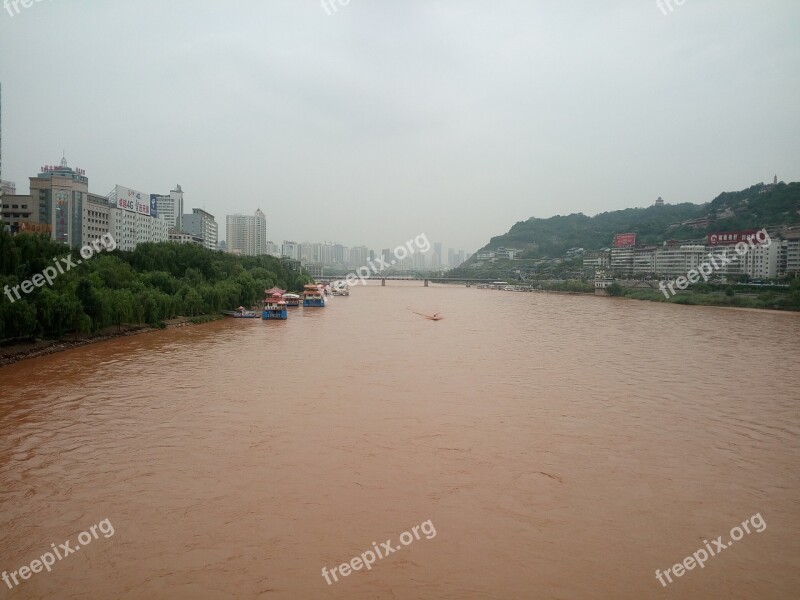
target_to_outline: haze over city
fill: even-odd
[[[589,214],[652,203],[659,195],[669,202],[706,202],[725,189],[740,189],[778,174],[782,181],[800,180],[800,88],[796,37],[800,8],[797,2],[689,1],[661,11],[655,2],[581,2],[544,4],[510,0],[497,7],[478,1],[377,3],[358,0],[326,8],[316,1],[170,2],[106,3],[58,0],[0,12],[0,79],[3,84],[3,179],[14,181],[23,195],[41,165],[58,163],[64,150],[71,165],[85,168],[91,192],[106,195],[117,183],[149,193],[164,193],[181,183],[188,207],[206,208],[224,225],[225,214],[266,212],[269,240],[337,241],[346,245],[393,246],[423,232],[447,246],[474,251],[521,219],[577,212]]]

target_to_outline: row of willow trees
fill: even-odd
[[[131,324],[156,324],[180,316],[193,317],[255,304],[262,298],[265,289],[276,286],[289,290],[299,290],[312,279],[272,256],[239,257],[195,246],[172,243],[141,244],[133,252],[101,252],[55,278],[52,286],[45,284],[18,299],[10,292],[13,303],[6,291],[53,266],[54,260],[71,254],[69,249],[45,236],[21,234],[14,236],[0,230],[0,344],[40,337],[57,338],[73,332],[88,333],[112,326]],[[73,250],[73,263],[81,257]]]

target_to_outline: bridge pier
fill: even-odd
[[[424,282],[424,287],[429,287],[429,280],[425,279]]]
[[[386,279],[384,278],[382,278],[382,286],[385,287],[386,285]]]

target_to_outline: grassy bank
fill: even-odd
[[[737,286],[731,286],[722,291],[711,291],[710,286],[704,286],[680,292],[668,299],[660,291],[651,290],[615,288],[612,295],[634,299],[688,305],[718,306],[763,309],[794,311],[800,311],[800,278],[788,288],[777,289],[773,288],[767,289],[744,286],[737,290]]]

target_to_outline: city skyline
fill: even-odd
[[[150,198],[155,200],[159,212],[166,220],[169,228],[175,228],[179,231],[185,231],[181,224],[185,217],[191,217],[193,213],[187,210],[195,211],[199,210],[211,214],[220,226],[218,235],[217,242],[227,242],[227,227],[222,220],[234,216],[243,216],[249,214],[240,212],[220,215],[198,208],[192,200],[191,189],[187,192],[182,184],[177,184],[173,186],[164,186],[157,191],[149,190],[144,190],[140,187],[135,188]],[[344,242],[331,236],[326,238],[323,242],[309,241],[297,242],[301,244],[308,243],[325,243],[340,244],[346,247],[358,247],[368,245],[363,242],[354,244]],[[281,243],[292,240],[287,236],[273,235],[271,238],[268,232],[266,242]],[[89,191],[94,196],[112,197],[115,193],[114,188],[110,193],[98,194],[90,189]],[[15,181],[6,182],[16,186],[16,194],[23,195],[19,183]],[[66,158],[66,153],[62,153],[61,163],[68,166],[71,161]],[[79,169],[90,183],[92,181],[85,169]],[[261,211],[266,220],[269,233],[269,215]],[[174,187],[167,193],[162,193],[164,187]],[[385,242],[376,245],[371,249],[384,247]],[[26,178],[28,182],[37,177],[30,175]],[[444,246],[449,250],[455,250],[456,246]],[[469,255],[475,251],[466,250]],[[258,207],[253,212],[262,210]],[[225,232],[224,238],[221,232]]]

